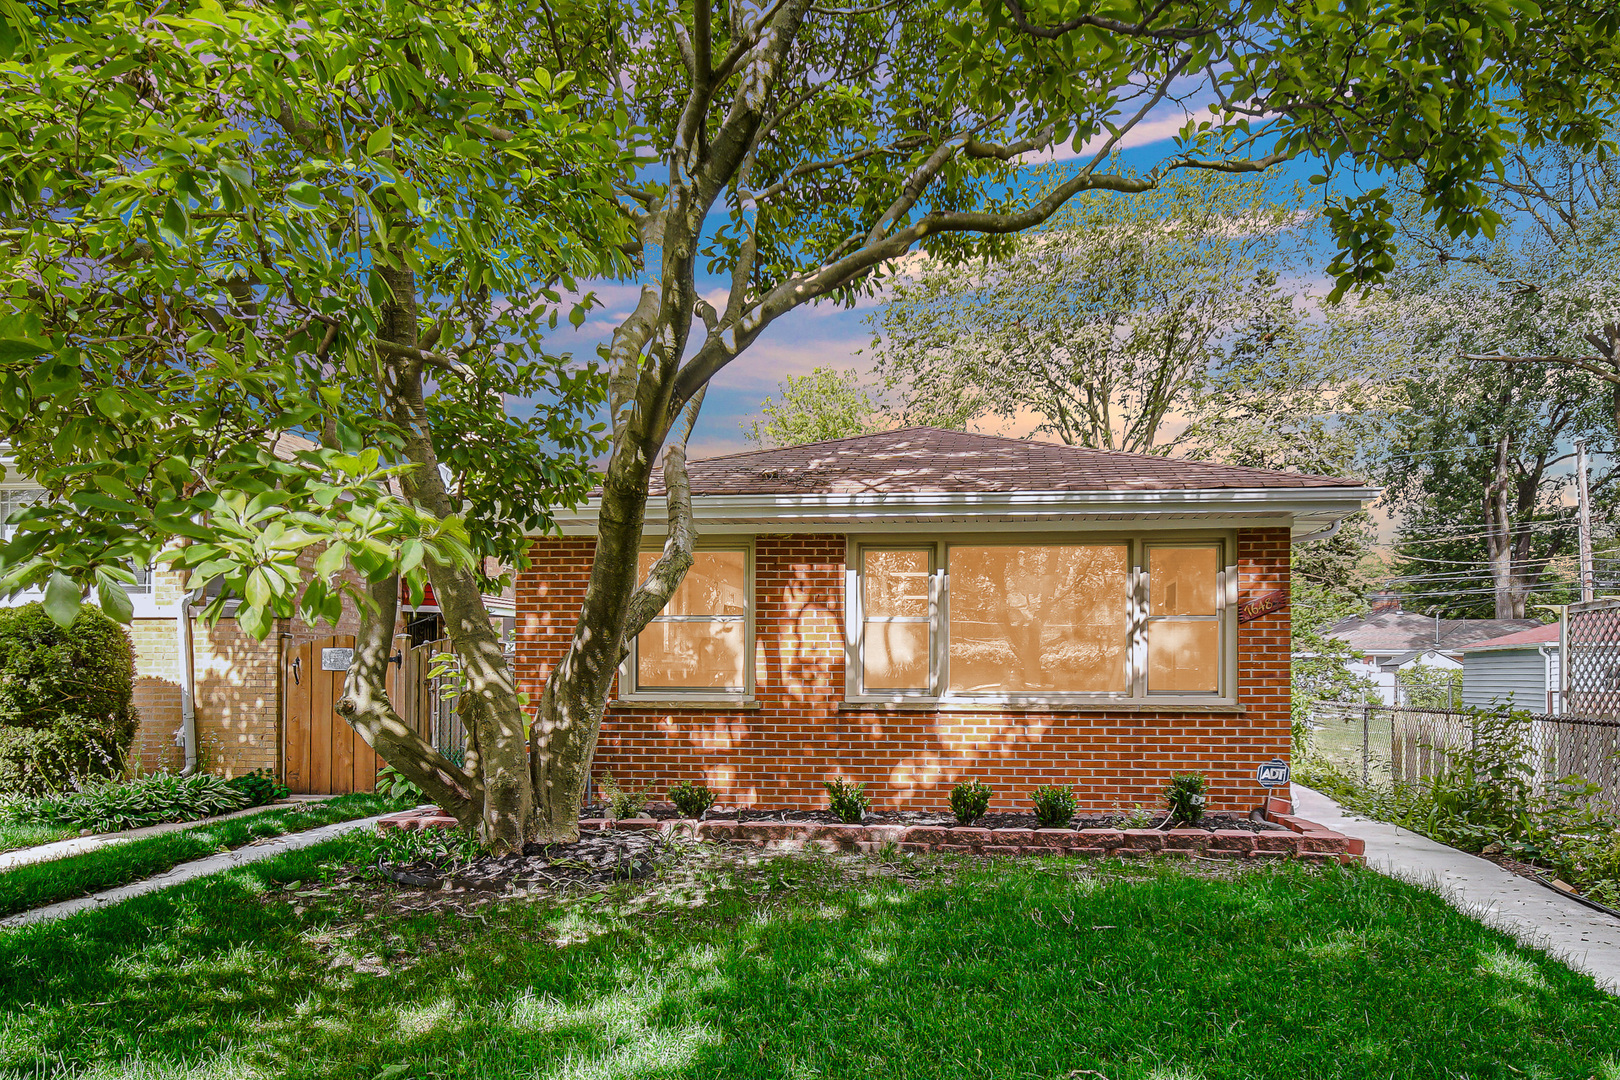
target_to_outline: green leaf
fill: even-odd
[[[391,125],[384,125],[369,136],[366,141],[365,148],[368,155],[376,155],[389,148],[392,143],[393,130]]]
[[[129,623],[133,616],[133,604],[128,592],[117,582],[105,577],[97,577],[97,591],[101,609],[108,616],[121,623]]]
[[[11,337],[0,337],[0,362],[7,362],[28,359],[50,352],[52,346],[47,342]]]
[[[298,181],[288,186],[286,190],[286,196],[293,205],[303,210],[313,210],[319,208],[323,201],[322,193],[318,187],[306,181]]]
[[[46,586],[43,602],[44,611],[60,626],[66,628],[72,625],[79,613],[82,603],[82,597],[80,589],[71,579],[59,572],[53,572]]]

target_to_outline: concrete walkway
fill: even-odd
[[[1524,944],[1543,949],[1575,969],[1592,975],[1601,988],[1620,995],[1620,921],[1484,860],[1393,825],[1356,816],[1325,795],[1296,783],[1292,786],[1297,814],[1365,842],[1367,865],[1383,873],[1437,891],[1455,907],[1493,927],[1505,931]]]
[[[257,814],[276,809],[286,809],[293,803],[326,801],[328,796],[294,797],[286,802],[270,803],[214,817],[167,823],[118,832],[88,835],[0,853],[0,871],[34,863],[50,861],[125,843],[146,837],[178,831]]]
[[[88,910],[101,908],[192,880],[317,844],[354,830],[373,827],[382,815],[336,823],[251,844],[241,848],[181,864],[165,872],[143,880],[88,896],[52,904],[0,920],[0,931],[61,919]]]

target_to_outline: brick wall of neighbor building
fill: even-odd
[[[1240,712],[1047,710],[905,711],[844,704],[842,616],[845,540],[841,535],[760,536],[755,541],[757,710],[611,707],[604,723],[594,770],[661,798],[671,782],[700,779],[718,792],[723,804],[824,807],[823,781],[836,775],[866,782],[878,808],[944,810],[952,784],[975,777],[995,787],[994,810],[1028,810],[1027,793],[1041,784],[1072,783],[1085,808],[1161,804],[1160,790],[1171,773],[1197,770],[1210,776],[1213,809],[1248,810],[1262,800],[1253,776],[1257,763],[1289,755],[1289,616],[1283,610],[1238,626]],[[532,701],[538,701],[545,677],[565,649],[583,597],[594,540],[554,539],[536,543],[531,568],[518,579],[517,676]],[[1239,532],[1240,602],[1289,585],[1289,529],[1275,528]]]
[[[201,618],[193,618],[194,705],[203,766],[228,777],[263,768],[280,773],[280,670],[282,651],[307,641],[356,632],[359,613],[348,603],[338,626],[312,626],[300,620],[280,620],[262,642],[242,633],[233,618],[223,618],[211,627]],[[181,727],[180,681],[180,649],[173,617],[132,620],[131,630],[136,656],[135,704],[142,718],[133,749],[145,771],[177,770],[184,765],[184,752],[175,739]],[[158,568],[153,574],[154,601],[160,611],[172,612],[183,591],[179,574]],[[300,555],[300,563],[309,567],[320,550],[315,547]]]

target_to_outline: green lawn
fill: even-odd
[[[1155,1078],[1620,1077],[1620,1004],[1583,978],[1458,914],[1430,893],[1359,870],[1258,869],[1227,879],[1194,876],[1173,864],[1092,865],[1032,860],[988,866],[919,859],[902,880],[862,858],[782,859],[751,869],[711,869],[645,886],[569,902],[519,902],[401,918],[366,917],[348,894],[308,895],[324,859],[365,854],[372,839],[356,836],[62,922],[0,936],[0,1076],[412,1078],[883,1078]]]
[[[53,824],[0,822],[0,853],[41,845],[77,836],[80,831],[77,827]]]
[[[373,794],[351,794],[318,803],[299,804],[162,834],[150,836],[47,862],[35,863],[0,872],[0,917],[136,881],[206,855],[243,846],[255,840],[380,813],[398,807]]]

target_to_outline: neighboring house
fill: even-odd
[[[1463,676],[1462,697],[1464,707],[1490,708],[1501,704],[1536,712],[1557,713],[1559,692],[1560,625],[1551,624],[1518,631],[1461,647]]]
[[[142,718],[132,751],[146,772],[197,766],[229,776],[264,768],[285,779],[297,794],[373,790],[376,759],[361,739],[329,706],[341,694],[342,666],[336,666],[358,625],[358,615],[348,601],[338,625],[311,625],[300,619],[278,619],[262,641],[239,630],[230,604],[214,626],[182,608],[188,598],[182,574],[160,567],[136,570],[137,583],[129,588],[134,610],[129,628],[135,649],[135,704]],[[443,621],[429,591],[421,607],[409,608],[403,591],[397,631],[396,647],[401,649],[443,637]],[[14,462],[0,450],[0,522],[14,510],[44,497],[36,482],[13,468]],[[514,600],[509,595],[486,597],[493,620],[510,634]],[[19,606],[43,598],[39,590],[0,599],[0,606]],[[284,435],[278,453],[313,445]],[[300,555],[300,564],[310,567],[321,549],[313,547]]]
[[[1348,671],[1373,682],[1384,705],[1401,705],[1398,672],[1420,665],[1445,670],[1457,670],[1463,666],[1461,647],[1540,625],[1534,619],[1442,619],[1402,610],[1400,598],[1387,594],[1376,599],[1367,615],[1345,618],[1327,629],[1323,636],[1344,642],[1360,654],[1362,659],[1345,664]]]
[[[1036,785],[1074,784],[1081,806],[1157,805],[1170,774],[1197,770],[1209,776],[1214,808],[1247,810],[1261,799],[1255,768],[1290,751],[1289,561],[1291,540],[1325,532],[1377,494],[1359,482],[919,428],[690,462],[698,545],[695,562],[668,609],[641,634],[623,665],[602,729],[595,766],[626,786],[661,794],[676,780],[705,781],[726,805],[805,806],[823,802],[822,782],[839,775],[866,783],[878,807],[943,810],[952,784],[975,777],[994,785],[996,809],[1025,808]],[[599,503],[559,517],[561,538],[537,538],[518,586],[517,670],[531,702],[568,644],[589,574]],[[666,518],[657,478],[646,518],[652,534]],[[664,538],[649,534],[641,565],[651,565]]]

